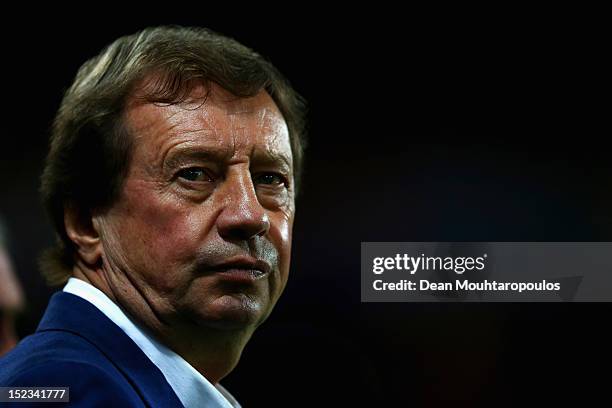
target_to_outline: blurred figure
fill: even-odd
[[[16,345],[17,341],[17,337],[14,324],[14,314],[23,306],[23,293],[14,272],[7,248],[7,232],[0,218],[0,356],[6,353]]]

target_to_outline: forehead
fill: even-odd
[[[177,148],[201,147],[206,148],[226,149],[228,155],[262,153],[280,157],[291,165],[292,160],[288,129],[285,120],[270,95],[264,90],[252,97],[238,98],[217,85],[213,84],[208,90],[202,86],[194,87],[185,101],[177,104],[147,103],[134,100],[128,104],[125,116],[126,123],[135,140],[135,149],[147,152],[159,157],[148,157],[152,160],[159,159],[170,150]]]

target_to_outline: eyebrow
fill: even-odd
[[[231,157],[231,151],[225,148],[211,147],[189,147],[179,148],[169,152],[164,161],[163,166],[173,168],[185,163],[196,161],[204,161],[227,162]],[[288,172],[292,172],[292,168],[291,161],[287,155],[274,151],[257,149],[254,152],[251,159],[251,165],[276,166],[280,164],[283,169]]]
[[[168,153],[168,154],[164,160],[163,166],[172,168],[190,161],[226,161],[231,156],[231,152],[226,149],[214,147],[200,147],[196,148],[192,147],[187,147],[185,148],[181,148],[175,149]]]
[[[282,164],[283,169],[288,172],[292,172],[292,165],[290,159],[286,155],[279,152],[267,150],[256,150],[253,155],[253,160],[256,164],[273,166],[274,165]]]

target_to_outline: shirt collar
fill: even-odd
[[[218,383],[216,386],[211,383],[184,359],[173,351],[157,341],[145,331],[138,326],[125,314],[121,308],[117,305],[101,291],[85,281],[74,278],[70,278],[63,290],[79,297],[91,303],[126,333],[143,352],[160,370],[178,397],[186,408],[198,407],[229,408],[240,408],[240,405],[230,393]]]

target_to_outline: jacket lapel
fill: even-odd
[[[58,292],[52,296],[48,307],[38,327],[37,332],[52,330],[58,330],[71,332],[82,337],[94,345],[102,353],[119,369],[149,406],[182,407],[181,403],[161,372],[125,333],[92,304],[70,293]]]

